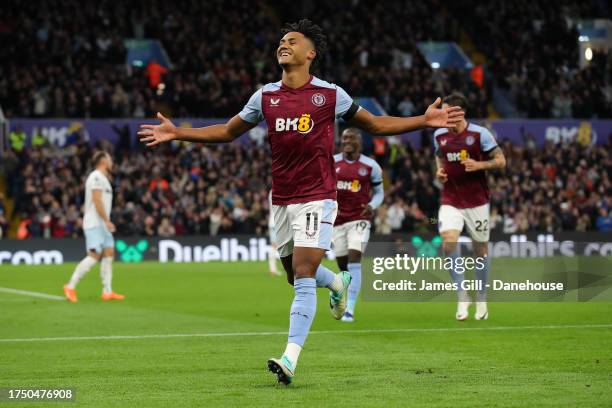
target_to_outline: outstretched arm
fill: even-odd
[[[441,98],[437,98],[435,102],[429,106],[424,115],[409,117],[375,116],[366,110],[361,108],[348,123],[363,129],[372,134],[381,136],[390,135],[395,135],[408,132],[426,127],[449,127],[462,121],[464,117],[464,112],[457,106],[442,108],[438,108],[441,102]]]
[[[201,128],[185,128],[177,127],[159,112],[156,117],[162,122],[158,125],[141,125],[138,134],[140,141],[150,147],[162,143],[174,140],[186,141],[198,143],[222,143],[231,142],[241,135],[253,128],[256,124],[246,122],[237,115],[230,119],[227,123],[209,126]]]

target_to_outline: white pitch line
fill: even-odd
[[[19,302],[17,303],[26,302],[30,302],[33,300],[27,299],[18,298],[16,299],[12,299],[0,298],[0,303],[12,303]]]
[[[62,301],[66,300],[64,297],[45,293],[29,291],[21,290],[10,288],[0,287],[0,292],[9,293],[19,295],[34,297],[42,298],[52,300],[62,300]]]
[[[517,326],[472,327],[454,328],[416,328],[394,329],[373,329],[339,330],[311,331],[310,334],[361,334],[384,333],[416,333],[439,332],[495,331],[534,330],[561,329],[587,329],[612,328],[612,323],[610,324],[572,325]],[[207,333],[165,334],[135,335],[90,336],[58,337],[20,338],[8,338],[0,339],[0,343],[17,342],[37,342],[60,341],[106,340],[158,339],[206,337],[243,337],[287,335],[286,331],[280,332],[251,332]]]

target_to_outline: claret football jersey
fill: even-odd
[[[295,89],[287,87],[282,81],[267,84],[253,94],[239,115],[243,121],[255,124],[265,120],[268,128],[268,135],[272,156],[272,200],[274,205],[286,205],[326,199],[336,199],[336,175],[333,156],[334,144],[334,121],[341,117],[349,121],[359,108],[342,88],[312,76],[310,81],[300,88]]]
[[[450,205],[457,208],[474,208],[489,203],[490,193],[487,184],[485,171],[466,172],[462,161],[469,158],[479,161],[488,160],[488,154],[497,146],[497,142],[489,130],[483,127],[470,123],[463,132],[456,134],[445,128],[437,129],[434,133],[434,143],[437,156],[442,160],[444,168],[448,176],[448,180],[444,184],[441,196],[441,204]]]

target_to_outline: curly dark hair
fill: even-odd
[[[313,42],[316,53],[316,55],[312,63],[313,68],[319,66],[327,50],[327,37],[320,26],[307,19],[303,19],[296,23],[286,23],[284,27],[281,30],[281,36],[283,36],[290,32],[298,32],[302,34]]]

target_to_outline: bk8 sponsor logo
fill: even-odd
[[[296,131],[301,134],[307,134],[311,132],[314,126],[314,122],[312,119],[310,114],[303,114],[298,118],[277,118],[275,124],[275,130],[279,132],[284,131]]]
[[[467,150],[463,149],[459,152],[449,152],[446,154],[447,158],[447,161],[452,162],[465,160],[469,158],[469,154],[468,154]]]
[[[337,183],[337,190],[348,190],[353,192],[357,192],[361,190],[361,185],[359,180],[356,179],[352,181],[346,181],[338,180]]]

